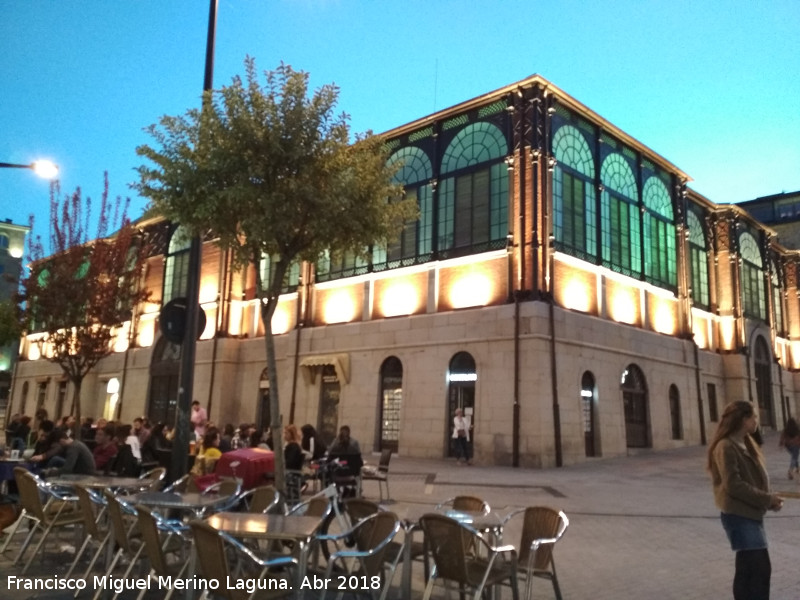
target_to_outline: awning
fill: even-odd
[[[300,362],[307,383],[312,385],[315,381],[317,372],[321,371],[322,367],[326,365],[331,365],[334,367],[340,382],[349,383],[349,375],[350,371],[349,358],[349,354],[345,353],[337,353],[339,354],[317,355],[302,358]]]

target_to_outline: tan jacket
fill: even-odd
[[[713,451],[712,480],[716,505],[722,512],[736,515],[755,520],[762,520],[770,504],[769,481],[765,468],[762,464],[730,439],[722,439]]]

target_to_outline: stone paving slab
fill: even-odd
[[[699,599],[706,600],[730,598],[734,558],[721,527],[705,468],[705,447],[692,447],[659,452],[641,452],[634,456],[610,459],[593,459],[581,465],[545,470],[523,470],[507,467],[457,466],[451,461],[393,457],[389,476],[393,501],[385,507],[400,512],[408,506],[430,507],[453,495],[469,493],[483,497],[501,515],[523,506],[544,504],[565,510],[570,519],[570,527],[554,553],[564,599],[585,600]],[[773,571],[771,600],[800,600],[800,499],[789,499],[780,513],[770,513],[766,521]],[[777,434],[767,434],[764,449],[774,488],[800,491],[800,482],[787,481],[788,453],[777,448]],[[17,572],[11,565],[12,551],[0,559],[0,600],[21,600],[33,597],[42,600],[59,600],[72,595],[7,591],[6,576]],[[55,558],[50,554],[43,563],[37,560],[31,570],[38,578],[64,572],[71,561],[67,555]],[[547,600],[555,597],[549,581],[536,579],[533,598]],[[421,598],[424,587],[418,562],[414,566],[414,598]],[[504,534],[505,543],[519,543],[519,525],[512,522]],[[377,484],[368,481],[365,488],[366,497],[377,499]],[[146,595],[147,600],[164,596],[154,591]],[[122,600],[135,597],[136,593],[125,593]]]

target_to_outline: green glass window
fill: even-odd
[[[187,291],[188,277],[189,250],[191,243],[191,239],[184,226],[179,226],[171,236],[166,260],[162,304],[165,304],[174,298],[186,296]]]
[[[452,254],[451,250],[464,250],[477,252],[504,247],[508,231],[508,172],[504,161],[508,151],[507,143],[499,127],[487,122],[480,122],[465,126],[449,144],[442,159],[439,204],[438,250],[445,256]]]
[[[296,290],[299,284],[300,276],[300,263],[296,261],[290,265],[283,283],[281,287],[281,293],[288,293]],[[272,257],[262,254],[259,265],[262,286],[266,289],[269,285],[271,279]]]
[[[340,256],[332,256],[327,250],[323,257],[317,262],[316,269],[316,281],[321,282],[334,280],[359,275],[366,274],[369,269],[369,264],[367,260],[361,256],[351,252],[347,252]]]
[[[584,258],[588,255],[594,257],[597,252],[597,220],[594,193],[595,168],[593,155],[583,134],[573,125],[562,125],[553,136],[552,149],[556,162],[553,177],[553,199],[554,231],[556,247],[563,252]]]
[[[602,257],[604,264],[617,271],[630,276],[638,275],[641,271],[640,213],[637,200],[638,196],[636,182],[633,171],[627,159],[618,153],[611,153],[604,159],[601,169],[601,178],[604,188],[601,197],[602,233]]]
[[[762,257],[756,241],[752,234],[748,232],[742,232],[739,237],[739,243],[740,255],[742,260],[741,273],[743,310],[746,316],[761,319],[766,319],[766,312]]]
[[[400,161],[401,165],[393,180],[404,186],[405,198],[416,200],[420,217],[416,220],[407,222],[399,238],[387,247],[376,247],[373,252],[373,264],[377,270],[409,265],[428,260],[432,251],[433,213],[432,196],[430,182],[432,178],[432,167],[430,159],[423,150],[415,146],[408,146],[397,151],[388,159],[390,164]]]
[[[672,204],[670,196],[666,186],[661,179],[655,176],[651,176],[645,182],[643,187],[644,219],[644,262],[646,279],[656,285],[674,288],[677,284],[677,278],[676,233],[674,224]]]
[[[694,304],[704,308],[710,308],[708,269],[708,264],[705,233],[701,222],[695,211],[689,210],[687,214],[687,222],[689,233],[689,261],[691,281],[691,296]]]

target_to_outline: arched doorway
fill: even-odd
[[[592,373],[588,371],[583,374],[581,384],[581,403],[583,419],[583,423],[585,451],[585,456],[590,457],[597,456],[595,423],[596,421],[595,411],[596,399],[596,390],[595,379]]]
[[[627,448],[645,448],[651,446],[648,421],[648,396],[645,379],[641,370],[636,365],[630,364],[622,374],[621,385],[625,417]]]
[[[380,422],[379,450],[390,449],[397,453],[399,445],[399,433],[403,391],[402,386],[403,369],[401,361],[393,356],[386,359],[381,366]]]
[[[326,364],[322,366],[322,380],[320,388],[320,396],[318,424],[318,433],[326,445],[330,446],[334,439],[338,433],[338,414],[341,388],[339,379],[334,365],[330,364]]]
[[[672,440],[678,440],[683,438],[682,419],[680,401],[680,394],[676,385],[672,384],[669,389],[669,402]]]
[[[757,399],[759,410],[759,419],[762,426],[774,427],[775,426],[772,399],[772,365],[771,354],[767,344],[762,336],[758,336],[755,341],[754,364],[754,368],[756,383]]]
[[[461,408],[465,417],[469,417],[473,428],[470,434],[470,445],[473,444],[475,432],[475,384],[477,377],[475,362],[472,356],[465,352],[458,352],[450,361],[448,376],[448,418],[446,426],[447,456],[455,456],[455,448],[451,442],[452,426],[456,409]]]
[[[152,423],[162,422],[173,426],[175,422],[179,379],[181,346],[173,343],[162,336],[156,344],[151,362],[150,375],[150,390],[147,415]]]

